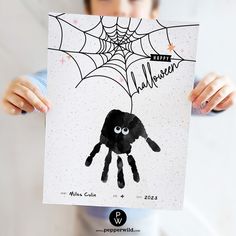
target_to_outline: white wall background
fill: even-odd
[[[232,236],[236,235],[236,190],[235,186],[236,174],[236,157],[234,148],[236,137],[236,113],[235,108],[215,117],[193,117],[191,124],[189,148],[189,156],[187,165],[185,209],[181,212],[163,211],[159,212],[163,235],[178,236],[194,236],[211,235]],[[0,235],[8,236],[47,235],[76,235],[76,207],[47,205],[42,205],[43,154],[44,148],[44,116],[37,113],[19,117],[13,117],[0,113]],[[14,0],[8,1],[0,0],[0,96],[9,81],[16,76],[46,68],[47,58],[47,12],[52,11],[78,13],[82,11],[82,0]],[[235,26],[236,18],[236,0],[231,0],[162,0],[161,13],[161,18],[166,19],[192,21],[200,22],[201,26],[198,55],[197,73],[200,77],[209,72],[214,71],[231,76],[236,83],[235,70],[236,34]]]

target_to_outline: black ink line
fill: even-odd
[[[150,46],[155,53],[159,54],[153,45],[152,46],[151,34],[161,30],[165,30],[168,42],[171,43],[168,30],[170,28],[185,27],[200,26],[197,24],[191,25],[163,26],[157,19],[157,22],[161,28],[143,34],[137,33],[142,22],[142,19],[140,19],[134,30],[130,30],[131,18],[129,18],[129,22],[127,27],[123,27],[119,25],[119,17],[117,17],[115,25],[109,27],[104,25],[103,17],[99,17],[100,20],[91,29],[83,30],[73,25],[67,21],[58,17],[63,14],[56,16],[50,15],[57,19],[61,29],[61,40],[59,48],[49,48],[49,50],[54,50],[63,52],[71,56],[78,68],[80,73],[81,79],[75,88],[79,86],[83,80],[97,76],[111,79],[120,85],[124,89],[131,99],[131,114],[133,109],[133,102],[132,98],[134,94],[139,93],[145,88],[150,87],[148,88],[158,87],[156,83],[155,79],[161,77],[165,77],[169,74],[164,73],[169,67],[160,71],[160,75],[152,77],[150,63],[147,61],[147,70],[143,63],[142,65],[143,73],[145,80],[141,85],[141,87],[137,85],[137,82],[133,71],[131,71],[131,81],[129,81],[128,70],[130,66],[139,61],[144,60],[150,60],[150,55],[144,50],[143,40],[146,36]],[[81,49],[78,51],[61,50],[63,39],[63,26],[61,22],[65,23],[79,31],[84,35],[84,43]],[[95,65],[95,69],[91,70],[87,75],[83,76],[79,65],[75,58],[69,53],[81,53],[88,57]],[[103,67],[111,69],[119,73],[126,83],[127,89],[115,79],[109,76],[96,75],[97,71]],[[91,53],[83,51],[87,44],[88,36],[95,40],[98,40],[100,46],[97,52]],[[177,61],[177,69],[181,62],[195,62],[195,60],[185,59],[178,54],[175,50],[173,50],[179,58],[172,58],[172,60]],[[141,48],[141,54],[135,51],[133,47],[133,42],[137,42]],[[132,95],[130,89],[130,82],[132,82],[136,88],[136,90]],[[98,29],[101,35],[93,35],[91,31]],[[101,58],[100,67],[95,56],[99,56]],[[148,75],[152,79],[148,82]],[[123,75],[123,71],[125,71],[125,76]],[[109,28],[111,32],[107,32]],[[175,63],[171,65],[176,65]],[[94,75],[90,74],[94,73]]]
[[[164,78],[175,71],[176,68],[177,70],[179,66],[181,61],[179,61],[178,64],[173,63],[167,68],[163,70],[161,70],[160,75],[159,73],[156,77],[155,75],[153,76],[150,64],[151,63],[147,62],[147,66],[148,72],[145,67],[143,63],[142,66],[143,73],[145,77],[145,81],[143,83],[142,81],[141,87],[137,85],[136,79],[134,74],[135,73],[131,72],[131,77],[136,90],[132,95],[133,97],[136,93],[138,94],[144,89],[150,87],[148,88],[152,88],[154,87],[158,88],[157,81]]]

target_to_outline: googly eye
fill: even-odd
[[[129,129],[126,127],[125,126],[122,130],[122,134],[125,135],[127,135],[129,133]]]
[[[120,126],[116,126],[114,129],[114,132],[117,134],[121,133],[121,127]]]

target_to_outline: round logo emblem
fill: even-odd
[[[126,214],[123,210],[117,209],[113,210],[110,214],[109,219],[112,225],[118,227],[123,226],[126,222],[127,218]]]

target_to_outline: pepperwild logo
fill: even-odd
[[[110,214],[109,218],[110,222],[113,226],[119,227],[124,225],[126,222],[127,218],[126,214],[123,210],[117,209],[115,210],[113,210]]]
[[[128,227],[124,228],[121,226],[125,225],[125,224],[127,220],[127,216],[125,212],[123,210],[119,209],[116,209],[112,211],[109,216],[109,220],[111,224],[112,225],[116,227],[117,228],[106,228],[98,230],[96,230],[96,232],[111,233],[125,233],[123,232],[129,233],[140,232],[140,230],[135,229],[132,227]]]

